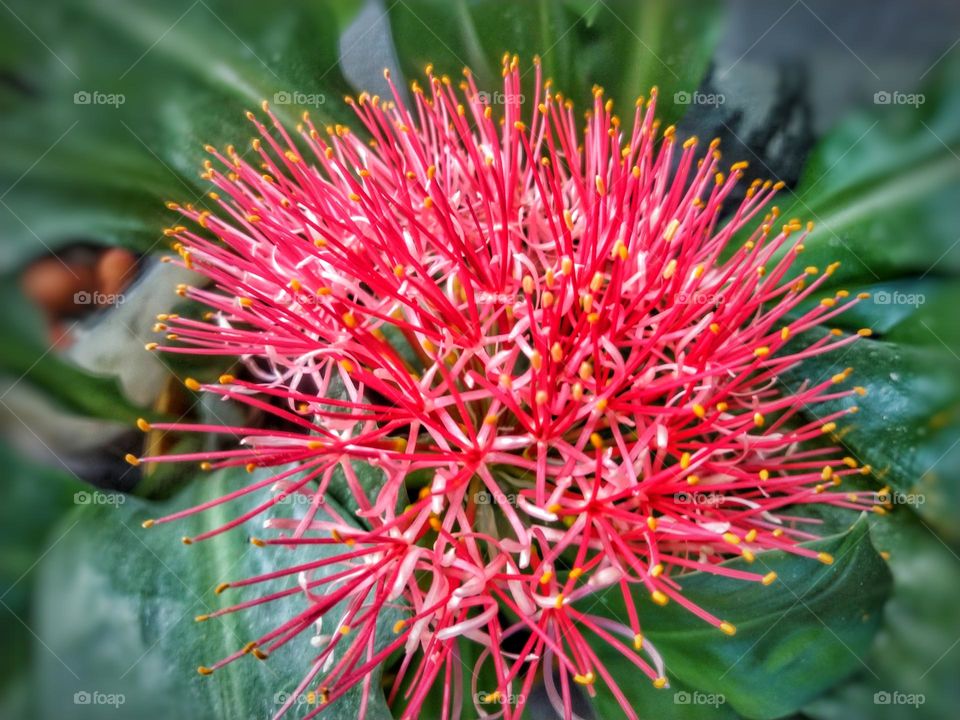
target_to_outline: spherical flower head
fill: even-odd
[[[439,693],[455,717],[464,703],[461,643],[475,641],[483,647],[469,676],[477,707],[519,718],[539,669],[557,711],[572,718],[573,690],[612,692],[629,718],[637,715],[595,650],[597,642],[616,648],[659,688],[668,685],[663,659],[644,636],[637,596],[680,604],[725,634],[736,628],[683,596],[683,573],[697,570],[770,586],[776,575],[723,563],[777,549],[829,563],[832,559],[801,544],[815,537],[792,509],[812,502],[858,509],[873,507],[875,494],[839,489],[844,476],[865,471],[833,441],[845,409],[809,422],[800,411],[859,392],[844,387],[849,371],[790,390],[779,377],[804,359],[856,341],[820,328],[859,298],[817,292],[833,269],[798,266],[807,227],[770,204],[782,184],[755,179],[742,193],[746,163],[723,166],[716,140],[705,149],[655,120],[656,89],[619,116],[598,87],[584,124],[534,65],[534,103],[524,105],[518,60],[504,58],[502,105],[493,107],[466,70],[459,86],[427,69],[425,88],[413,82],[409,107],[388,76],[393,99],[364,95],[349,99],[360,128],[316,127],[307,114],[293,131],[265,105],[261,115],[248,115],[258,134],[247,152],[211,148],[204,176],[216,186],[209,209],[170,203],[189,222],[169,229],[182,263],[209,281],[178,292],[210,308],[204,319],[165,315],[166,352],[224,356],[242,369],[216,383],[187,386],[243,404],[273,422],[229,431],[244,436],[241,445],[199,454],[132,458],[136,462],[203,461],[205,468],[274,467],[272,476],[162,522],[256,493],[266,500],[196,542],[266,514],[270,536],[257,545],[328,546],[318,560],[226,585],[238,588],[285,580],[287,589],[214,612],[217,616],[294,593],[303,594],[304,610],[202,673],[247,654],[266,656],[306,635],[312,644],[310,668],[296,694],[317,693],[324,708],[389,660],[396,669],[389,700],[403,717],[415,717],[429,693]],[[270,517],[270,507],[293,494],[310,498],[309,510],[297,520]],[[602,591],[623,595],[628,617],[615,619],[590,613]],[[333,482],[347,489],[357,510],[350,514],[322,500]],[[222,433],[220,426],[145,423],[149,428]],[[496,688],[477,688],[481,671],[496,679]],[[375,483],[364,482],[358,469],[374,469]],[[392,641],[378,641],[389,616]]]

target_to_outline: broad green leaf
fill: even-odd
[[[593,85],[599,83],[622,108],[630,108],[637,95],[647,95],[653,85],[659,85],[662,99],[661,114],[670,122],[681,115],[685,105],[672,102],[674,93],[695,91],[705,70],[720,27],[715,3],[691,1],[675,4],[618,0],[595,3],[567,0],[562,2],[495,0],[415,0],[389,5],[391,28],[402,68],[409,78],[419,78],[426,63],[432,63],[441,71],[457,77],[464,66],[470,66],[481,88],[494,91],[500,86],[500,59],[505,52],[518,53],[525,69],[537,54],[543,59],[544,76],[553,78],[556,88],[580,103],[589,102]],[[525,72],[526,92],[532,90],[532,73]]]
[[[791,713],[861,666],[863,656],[879,624],[881,609],[890,589],[890,572],[870,544],[867,520],[861,519],[848,532],[813,543],[813,547],[833,554],[834,562],[829,566],[781,552],[763,553],[749,569],[778,572],[778,579],[770,587],[702,573],[692,573],[679,579],[684,595],[737,627],[736,635],[729,637],[674,603],[659,608],[644,596],[637,601],[644,634],[663,655],[671,682],[677,679],[682,690],[724,695],[722,710],[750,718],[775,718]],[[621,659],[615,669],[623,688],[643,717],[648,691],[632,666]],[[617,618],[627,618],[622,598],[617,593],[607,593],[604,614]],[[676,690],[664,689],[669,698],[655,705],[665,712]],[[734,567],[747,568],[740,560],[729,563]],[[682,710],[700,712],[704,706]]]
[[[875,478],[905,496],[904,501],[950,537],[957,538],[956,526],[951,510],[960,499],[956,470],[960,463],[960,446],[957,442],[960,413],[957,374],[960,360],[948,353],[934,352],[928,347],[918,347],[869,338],[858,341],[844,350],[811,359],[780,377],[787,387],[798,387],[803,381],[820,382],[851,366],[854,370],[848,383],[866,388],[867,394],[819,405],[807,414],[823,416],[837,410],[858,405],[860,411],[840,421],[839,436],[843,443],[861,463],[871,465]]]
[[[208,677],[198,676],[196,666],[215,662],[307,606],[300,593],[267,605],[196,624],[194,616],[289,586],[285,579],[246,593],[240,588],[218,597],[213,590],[218,583],[259,574],[324,555],[323,546],[312,546],[308,553],[289,552],[282,548],[255,548],[247,541],[259,522],[188,547],[179,542],[180,535],[193,535],[229,520],[264,497],[234,502],[173,524],[142,530],[142,520],[210,499],[265,476],[238,471],[222,471],[193,484],[171,503],[162,506],[119,495],[104,496],[110,503],[89,504],[65,519],[69,537],[52,550],[42,562],[35,614],[35,629],[47,648],[38,648],[38,675],[46,690],[40,698],[41,718],[102,718],[104,705],[74,705],[74,693],[121,694],[125,698],[118,717],[182,717],[211,719],[269,718],[306,673],[315,654],[306,632],[262,662],[246,656]],[[331,708],[330,717],[356,719],[359,688]],[[367,717],[379,720],[391,717],[375,678]],[[277,513],[296,512],[297,506],[283,503]],[[383,617],[385,638],[395,618]]]
[[[32,256],[80,239],[150,251],[162,242],[161,230],[171,217],[162,204],[165,199],[192,201],[202,198],[205,186],[198,177],[205,142],[222,147],[231,142],[245,152],[253,129],[243,114],[268,99],[279,117],[292,124],[308,109],[321,122],[348,116],[341,97],[349,90],[338,64],[340,24],[348,14],[345,3],[301,0],[267,6],[254,2],[176,0],[168,3],[59,0],[41,5],[25,0],[11,0],[10,7],[49,47],[32,50],[30,62],[12,63],[4,69],[33,91],[12,99],[4,93],[5,111],[1,125],[6,142],[0,170],[7,248],[0,269],[12,268]]]
[[[960,635],[960,615],[957,611],[956,599],[960,593],[960,562],[952,549],[943,543],[924,522],[908,513],[874,522],[871,532],[876,548],[890,553],[889,565],[894,577],[893,594],[884,611],[884,620],[870,653],[864,657],[865,667],[850,681],[803,709],[803,715],[820,720],[935,720],[951,716],[960,700],[960,694],[955,679],[960,671],[960,658],[951,647]]]
[[[960,247],[957,230],[960,220],[960,96],[959,88],[960,63],[949,60],[930,85],[922,89],[922,104],[877,104],[871,111],[845,120],[822,140],[809,159],[803,177],[791,197],[782,199],[783,217],[815,221],[816,226],[805,242],[804,263],[822,267],[836,260],[843,262],[830,284],[867,283],[913,275],[956,275],[960,270]]]
[[[27,675],[34,643],[29,631],[31,598],[37,576],[35,570],[37,561],[49,547],[59,541],[59,535],[51,535],[51,530],[70,509],[91,490],[67,474],[26,460],[4,441],[0,441],[0,463],[4,469],[4,501],[0,509],[0,598],[0,630],[8,650],[0,659],[0,693],[4,698],[0,703],[0,715],[7,717],[26,717],[33,698],[26,688]],[[21,708],[17,713],[3,714],[7,703],[16,703]]]

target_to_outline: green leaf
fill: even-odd
[[[464,66],[470,66],[481,88],[495,90],[500,87],[500,61],[504,52],[517,53],[525,67],[536,54],[542,58],[544,75],[554,79],[556,88],[580,103],[590,102],[592,85],[599,82],[621,107],[630,108],[637,95],[647,95],[652,85],[659,85],[662,99],[661,114],[669,123],[681,115],[685,105],[672,103],[674,92],[695,90],[706,68],[719,31],[716,3],[695,1],[676,4],[616,0],[596,3],[568,0],[564,2],[495,0],[417,0],[390,4],[389,13],[393,35],[403,72],[410,78],[419,77],[426,63],[433,63],[439,71],[457,77]],[[532,91],[532,73],[526,73],[526,92]]]
[[[237,487],[268,476],[225,470],[191,484],[186,493],[167,505],[153,504],[120,495],[102,496],[111,502],[90,503],[65,520],[69,538],[55,547],[42,562],[35,615],[37,632],[47,647],[37,649],[39,682],[47,689],[40,699],[42,718],[101,718],[106,709],[101,705],[74,705],[74,693],[123,694],[122,717],[189,717],[230,720],[269,717],[279,709],[278,699],[292,691],[308,670],[316,651],[309,645],[309,633],[303,633],[263,662],[246,656],[206,678],[198,675],[195,668],[226,656],[307,606],[301,594],[196,625],[194,616],[260,595],[259,591],[230,590],[236,596],[217,596],[213,589],[220,582],[251,576],[323,556],[323,546],[313,546],[304,554],[281,548],[253,548],[243,528],[188,547],[178,540],[227,521],[265,498],[230,503],[172,524],[145,531],[140,526],[145,519],[221,496]],[[331,708],[333,718],[356,718],[359,687]],[[375,677],[367,717],[378,719],[391,717]],[[281,580],[264,587],[271,592],[288,586],[290,582]],[[391,617],[383,617],[385,636],[390,634]],[[247,527],[248,533],[260,525],[252,521]]]
[[[871,282],[912,275],[948,275],[960,272],[960,246],[957,242],[960,210],[956,195],[960,189],[960,116],[960,63],[951,60],[924,91],[921,105],[876,105],[873,111],[847,119],[824,138],[809,159],[803,176],[791,199],[783,200],[785,218],[797,217],[815,221],[816,226],[805,242],[804,263],[822,267],[838,259],[843,263],[831,279],[831,286]]]
[[[942,542],[928,525],[908,513],[897,517],[883,518],[873,524],[871,534],[878,549],[888,551],[894,580],[893,594],[884,611],[884,620],[870,653],[863,658],[866,666],[849,682],[803,709],[804,715],[819,720],[936,720],[951,716],[960,700],[960,690],[954,680],[960,673],[960,657],[952,647],[960,633],[960,615],[956,611],[956,599],[960,593],[960,563],[953,550]],[[907,704],[911,697],[923,700],[919,705]],[[896,697],[898,702],[883,703],[884,698],[892,701]]]
[[[166,198],[192,201],[202,197],[204,186],[198,178],[205,143],[236,145],[243,153],[254,130],[243,114],[265,99],[291,101],[274,103],[275,114],[293,125],[303,110],[310,110],[321,123],[349,115],[341,99],[349,87],[338,65],[339,22],[347,16],[345,3],[303,0],[273,4],[180,0],[159,4],[138,0],[119,4],[106,0],[58,0],[56,11],[25,0],[11,0],[10,7],[48,46],[34,48],[28,60],[4,68],[33,92],[17,97],[2,96],[5,109],[0,125],[7,143],[0,165],[0,187],[4,188],[0,210],[9,243],[0,269],[8,270],[32,256],[83,239],[148,251],[162,243],[161,229],[171,218],[162,203]]]
[[[33,643],[29,628],[31,599],[36,578],[35,570],[36,562],[51,545],[58,542],[58,535],[51,535],[51,530],[76,503],[76,493],[90,490],[67,474],[26,460],[4,441],[0,441],[0,463],[4,469],[4,500],[0,510],[0,628],[7,650],[0,659],[0,716],[26,718],[33,699],[25,687]],[[3,714],[7,708],[5,703],[18,703],[21,709],[15,713]]]
[[[42,335],[44,322],[40,314],[19,292],[14,282],[8,278],[0,288],[0,319],[5,329],[4,341],[0,343],[0,387],[7,391],[21,384],[42,392],[66,412],[90,417],[131,422],[143,411],[125,398],[114,378],[92,374],[65,360],[49,347]]]
[[[959,537],[951,510],[960,500],[960,487],[956,481],[955,470],[960,462],[960,445],[956,441],[960,423],[958,369],[960,360],[947,353],[933,352],[928,348],[893,343],[870,338],[855,343],[842,351],[809,359],[780,378],[788,387],[797,387],[804,381],[821,382],[849,367],[855,368],[849,382],[867,389],[867,395],[817,405],[815,412],[818,417],[857,404],[859,411],[841,421],[840,439],[858,461],[872,466],[874,476],[903,495],[903,500],[950,537]]]
[[[671,682],[684,690],[724,696],[723,712],[733,711],[748,718],[775,718],[794,711],[861,666],[860,658],[869,646],[880,622],[880,612],[891,586],[890,572],[870,544],[866,519],[861,519],[848,532],[813,543],[812,547],[833,554],[834,562],[829,566],[782,552],[764,553],[750,566],[740,560],[729,562],[732,567],[779,574],[776,583],[765,586],[699,572],[678,578],[685,596],[737,627],[736,636],[728,637],[673,602],[661,608],[644,596],[637,601],[644,633],[663,656]],[[637,678],[633,666],[621,660],[616,668],[621,687],[643,717],[649,693]],[[603,602],[610,617],[627,618],[622,599],[617,593],[609,593]],[[702,717],[703,705],[679,709],[690,717]],[[666,689],[669,700],[656,705],[666,709],[678,690]]]

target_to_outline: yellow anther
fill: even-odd
[[[777,572],[772,571],[763,576],[761,581],[763,585],[769,585],[773,583],[777,578]]]
[[[689,466],[691,458],[691,454],[689,452],[685,452],[681,455],[680,462],[680,468],[686,470]]]
[[[706,409],[702,405],[697,403],[693,405],[692,409],[695,416],[701,419],[705,417],[706,413]]]
[[[599,433],[593,432],[590,436],[590,443],[594,449],[603,449],[603,440]]]
[[[656,531],[658,524],[657,518],[651,515],[647,519],[647,526],[650,531]]]
[[[643,637],[641,633],[636,633],[633,640],[633,645],[635,650],[639,651],[642,649],[643,641]]]
[[[822,563],[828,565],[832,564],[835,561],[832,555],[826,552],[821,552],[817,554],[817,559]]]
[[[731,532],[727,532],[722,535],[723,540],[730,544],[736,545],[740,544],[741,540],[739,536]]]
[[[736,634],[736,627],[732,624],[728,622],[724,621],[719,625],[719,629],[727,635],[732,636]]]
[[[148,529],[154,526],[155,522],[155,520],[151,519],[147,519],[141,523],[141,527],[144,529]]]
[[[663,234],[663,238],[667,243],[671,242],[675,235],[680,224],[680,221],[674,217],[668,224]]]
[[[755,412],[753,418],[753,422],[756,427],[762,427],[765,423],[765,418],[763,414],[759,412]]]
[[[654,687],[658,689],[663,689],[667,684],[667,678],[662,676],[657,678],[653,682]]]
[[[130,453],[127,453],[124,458],[127,463],[135,467],[140,465],[141,463],[140,459],[136,456]]]
[[[584,685],[592,685],[595,681],[595,677],[594,672],[590,671],[585,674],[574,674],[574,680],[577,684]]]
[[[207,676],[212,675],[214,671],[210,668],[205,666],[199,666],[197,670],[200,675]]]
[[[769,355],[770,351],[769,347],[765,346],[761,346],[754,350],[754,354],[757,358],[762,357]]]
[[[539,371],[542,367],[542,358],[541,354],[537,351],[532,351],[530,358],[530,363],[534,370]]]
[[[665,606],[669,600],[668,596],[659,590],[656,590],[651,593],[651,600],[656,604],[661,606]]]
[[[667,264],[665,268],[662,273],[662,277],[665,279],[670,279],[675,274],[677,266],[677,259],[671,259]]]
[[[826,434],[827,433],[831,433],[837,430],[837,426],[836,422],[829,422],[824,424],[821,428],[821,432]]]

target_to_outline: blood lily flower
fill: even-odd
[[[225,356],[242,369],[211,384],[186,381],[189,388],[240,403],[269,421],[245,427],[141,421],[141,428],[242,436],[242,443],[196,454],[130,457],[131,463],[202,462],[205,468],[275,468],[267,477],[199,507],[145,523],[164,523],[248,496],[262,496],[261,504],[187,542],[203,540],[264,515],[268,537],[252,541],[283,558],[282,548],[316,546],[316,560],[220,586],[233,592],[275,581],[287,584],[201,619],[298,594],[304,609],[201,673],[208,674],[248,653],[263,658],[290,644],[313,659],[281,715],[302,695],[320,698],[310,718],[356,685],[363,686],[363,714],[374,668],[390,663],[395,672],[388,699],[401,717],[415,717],[430,693],[442,698],[444,717],[458,717],[470,686],[479,714],[518,718],[538,676],[558,713],[574,718],[573,691],[614,693],[627,717],[638,717],[596,650],[598,643],[617,649],[658,687],[668,686],[663,659],[644,635],[637,597],[678,603],[721,632],[733,635],[736,627],[683,595],[683,574],[697,570],[770,586],[777,576],[723,562],[775,549],[830,564],[833,558],[804,545],[817,534],[798,507],[819,502],[860,511],[875,506],[876,494],[842,490],[844,476],[869,472],[839,450],[838,424],[855,406],[809,421],[799,411],[864,391],[847,386],[849,371],[789,390],[779,377],[808,357],[834,351],[858,339],[818,329],[860,298],[818,290],[835,268],[802,267],[797,261],[808,227],[770,204],[783,184],[755,179],[735,202],[747,165],[722,166],[716,140],[706,150],[655,120],[656,89],[620,117],[598,87],[583,128],[570,104],[534,69],[535,104],[524,105],[518,59],[506,57],[502,106],[494,108],[466,70],[460,87],[427,69],[425,88],[414,83],[409,107],[387,74],[393,96],[348,98],[364,131],[315,126],[308,114],[292,132],[264,104],[262,115],[248,114],[258,134],[248,153],[213,148],[203,176],[216,186],[211,210],[170,203],[190,223],[169,229],[181,263],[209,281],[179,293],[210,308],[203,320],[165,314],[159,321],[170,342],[148,346],[165,352]],[[622,594],[627,617],[616,619],[590,613],[598,592]],[[305,498],[306,512],[295,518],[272,517],[271,508],[292,495]],[[347,490],[355,507],[348,512],[325,499],[333,483]],[[468,656],[477,660],[465,679],[461,668]],[[465,642],[483,647],[467,656]]]

